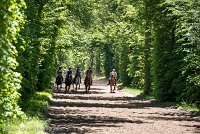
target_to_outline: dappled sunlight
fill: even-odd
[[[131,132],[140,133],[150,132],[153,133],[164,133],[167,131],[172,134],[176,132],[185,133],[191,133],[200,132],[199,128],[200,116],[176,108],[173,103],[164,103],[158,102],[154,100],[141,98],[142,97],[120,91],[116,91],[116,93],[109,93],[109,86],[105,85],[105,83],[101,81],[102,82],[95,81],[91,88],[90,93],[85,93],[84,85],[81,85],[81,88],[76,91],[72,89],[69,93],[65,93],[63,88],[60,92],[54,92],[53,97],[50,101],[50,105],[48,117],[52,120],[50,120],[49,128],[46,129],[46,132],[51,133],[117,133],[133,133]]]

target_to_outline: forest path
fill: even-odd
[[[98,81],[94,81],[89,94],[85,94],[84,85],[81,85],[81,89],[76,92],[72,90],[68,93],[63,93],[64,89],[59,93],[54,92],[53,97],[50,102],[49,115],[50,121],[49,128],[47,128],[46,133],[50,133],[77,134],[83,134],[87,133],[98,134],[181,134],[191,134],[200,133],[200,116],[178,109],[177,109],[168,103],[158,103],[152,100],[148,100],[140,98],[134,95],[128,94],[118,90],[116,93],[109,93],[109,86],[106,85],[106,81],[100,80]]]

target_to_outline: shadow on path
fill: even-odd
[[[116,128],[120,129],[122,125],[127,124],[135,125],[150,124],[156,121],[187,121],[200,122],[200,118],[198,114],[191,113],[182,111],[183,112],[175,111],[169,112],[169,109],[174,109],[175,107],[174,103],[163,103],[157,102],[153,100],[148,100],[138,96],[129,97],[124,95],[109,94],[109,93],[97,88],[92,88],[90,94],[86,94],[83,89],[78,90],[77,92],[72,90],[71,92],[67,93],[62,92],[53,94],[53,98],[51,99],[48,117],[50,118],[49,128],[45,129],[47,133],[76,133],[80,134],[89,133],[104,132],[104,128]],[[200,133],[200,125],[190,124],[186,124],[184,125],[179,125],[189,128],[195,128],[195,131],[192,133]],[[152,110],[154,108],[165,109],[163,112]],[[146,110],[146,113],[141,113],[133,110]],[[105,112],[110,111],[117,114],[114,115]],[[119,116],[119,112],[123,113],[123,117]],[[124,115],[129,111],[132,110],[130,114]],[[133,114],[137,112],[137,115]],[[168,111],[164,111],[167,109]]]

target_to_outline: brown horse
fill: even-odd
[[[110,83],[110,93],[115,93],[116,87],[116,79],[113,74],[112,76],[111,74]],[[114,89],[113,87],[114,85]]]
[[[71,84],[72,84],[72,75],[70,74],[66,76],[65,81],[65,91],[68,92],[69,92]]]
[[[73,79],[73,84],[75,84],[75,88],[77,92],[77,88],[80,89],[80,83],[81,83],[81,79],[79,75],[75,75],[75,78]],[[73,86],[74,86],[74,85]]]
[[[92,78],[90,73],[86,74],[86,76],[84,82],[86,91],[84,92],[88,93],[89,92],[92,81]]]
[[[56,78],[57,91],[61,90],[59,91],[61,91],[63,80],[63,76],[62,75],[58,75]]]

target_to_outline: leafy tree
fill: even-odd
[[[197,52],[199,48],[197,46],[196,42],[198,39],[195,33],[198,20],[193,20],[193,18],[197,17],[198,11],[196,6],[194,6],[194,3],[198,5],[200,3],[196,1],[180,1],[169,1],[162,3],[158,6],[157,13],[157,17],[155,21],[155,34],[154,55],[154,61],[153,65],[154,73],[154,84],[155,90],[154,90],[156,97],[160,100],[179,100],[182,98],[191,101],[199,100],[199,92],[197,89],[199,86],[197,81],[199,76],[198,73],[198,66],[196,66],[199,61],[194,58],[188,58],[191,60],[185,60],[189,57],[199,56]],[[159,11],[160,12],[164,13],[159,15]],[[196,25],[190,25],[194,23]],[[193,67],[195,64],[195,70]],[[196,40],[195,43],[192,41]],[[158,25],[159,23],[159,27],[156,27]]]
[[[200,12],[199,8],[200,2],[196,0],[191,0],[193,1],[187,1],[179,2],[178,0],[179,5],[178,7],[174,7],[173,12],[174,15],[178,16],[178,18],[176,21],[176,28],[175,33],[176,41],[179,46],[177,52],[176,50],[177,55],[181,56],[183,64],[180,69],[181,72],[179,78],[180,76],[181,81],[177,81],[180,83],[174,83],[174,86],[179,86],[179,88],[183,85],[184,85],[182,90],[179,95],[178,99],[183,99],[191,102],[195,102],[200,100],[200,90],[199,92],[200,86],[200,54],[199,41],[199,31],[200,21],[199,16],[200,18]]]
[[[18,65],[16,58],[18,55],[18,53],[15,46],[23,48],[23,44],[18,44],[17,39],[21,38],[19,34],[20,28],[23,25],[24,21],[23,10],[25,6],[25,4],[23,0],[17,0],[19,1],[11,0],[9,1],[1,1],[0,4],[0,124],[7,122],[12,122],[18,120],[18,119],[23,117],[24,115],[19,107],[17,103],[20,96],[21,95],[17,92],[21,87],[20,85],[21,81],[21,77],[20,73],[16,72],[16,68]]]

